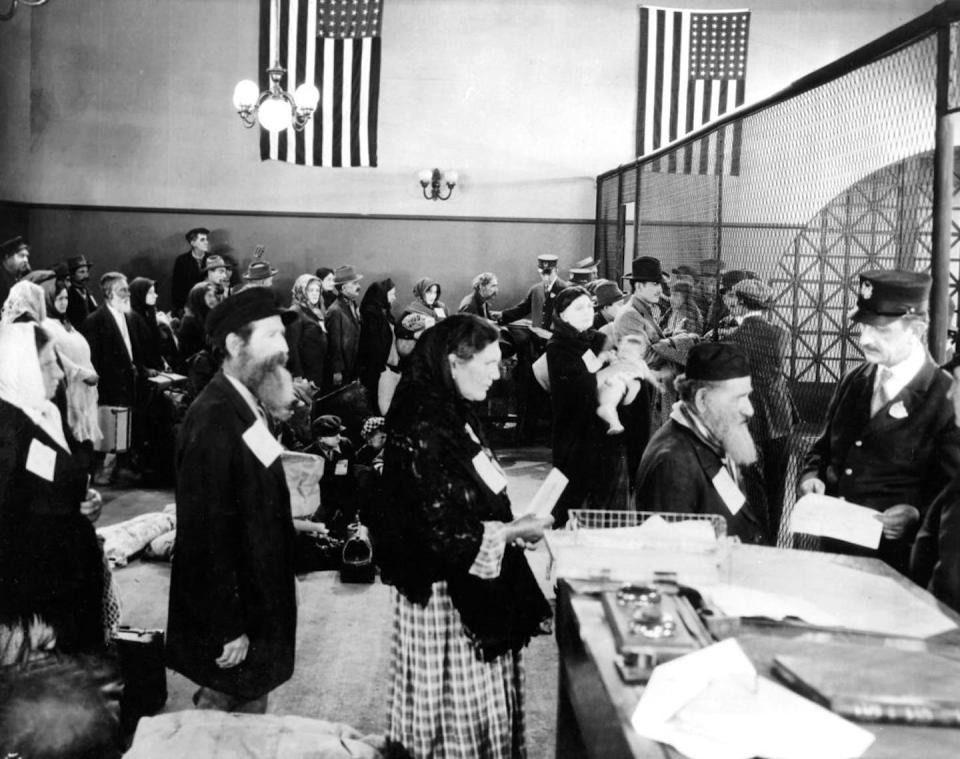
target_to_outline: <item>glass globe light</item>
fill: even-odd
[[[290,105],[281,98],[269,97],[260,106],[258,112],[258,119],[261,126],[271,132],[280,132],[289,129],[292,124],[293,117]]]
[[[449,170],[444,173],[444,182],[450,185],[455,185],[458,181],[458,171]]]
[[[259,89],[255,82],[251,80],[241,80],[235,87],[233,98],[233,105],[238,111],[245,108],[252,108],[256,103],[259,96]]]
[[[294,95],[294,101],[299,109],[315,110],[320,97],[320,93],[317,87],[312,84],[305,83],[296,88]]]
[[[421,184],[425,186],[430,184],[432,180],[432,171],[428,169],[425,169],[419,172],[418,177]]]

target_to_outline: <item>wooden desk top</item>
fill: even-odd
[[[585,756],[609,758],[639,759],[683,756],[671,748],[639,736],[632,728],[630,718],[643,691],[643,687],[623,684],[615,665],[616,652],[613,637],[605,620],[602,605],[594,591],[611,588],[602,584],[559,580],[557,600],[557,637],[560,650],[561,680],[561,701],[566,700],[578,725]],[[883,645],[913,650],[924,649],[960,659],[960,632],[958,628],[924,639],[812,629],[796,626],[764,625],[758,626],[744,625],[736,637],[761,674],[770,676],[773,656],[816,641],[843,640],[872,645]],[[955,759],[960,756],[960,729],[937,727],[932,728],[860,723],[876,736],[876,741],[863,756],[869,759]],[[746,572],[759,559],[767,566],[783,563],[789,565],[792,558],[821,561],[892,578],[913,596],[936,608],[960,625],[960,616],[939,604],[927,593],[877,559],[821,554],[794,557],[785,549],[766,548],[748,552],[752,560],[741,564]],[[558,730],[558,757],[565,755],[560,744],[564,734]]]

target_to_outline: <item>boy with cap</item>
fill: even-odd
[[[167,665],[200,685],[193,701],[198,708],[255,713],[266,711],[268,693],[292,677],[297,619],[294,567],[294,535],[289,496],[280,455],[282,448],[270,431],[262,403],[276,374],[285,372],[287,352],[283,326],[297,317],[294,313],[280,310],[269,290],[253,287],[228,298],[208,313],[206,335],[223,365],[187,411],[176,445],[177,546],[172,561],[168,620]]]
[[[725,343],[706,342],[694,345],[689,350],[684,374],[677,377],[676,386],[680,400],[674,405],[668,421],[650,439],[637,471],[635,493],[637,510],[722,515],[726,520],[728,533],[746,543],[767,543],[763,504],[750,502],[745,494],[758,492],[749,480],[756,475],[751,467],[758,458],[747,424],[754,411],[749,398],[751,391],[750,370],[746,356],[738,347]]]
[[[172,312],[177,315],[181,314],[185,306],[188,294],[194,284],[203,281],[204,275],[203,267],[209,248],[209,230],[205,228],[193,228],[186,233],[185,238],[190,247],[188,251],[177,256],[174,263],[171,285],[171,296]]]
[[[866,363],[850,371],[838,384],[828,409],[824,431],[807,456],[800,478],[799,494],[826,493],[875,510],[884,527],[878,553],[839,540],[821,539],[822,550],[859,555],[877,555],[899,571],[906,573],[912,544],[925,514],[953,497],[950,486],[960,469],[960,432],[954,423],[953,408],[947,395],[951,378],[936,366],[926,349],[927,307],[931,284],[930,275],[912,272],[875,270],[860,274],[857,307],[850,319],[861,327],[860,344]]]

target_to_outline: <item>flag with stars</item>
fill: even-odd
[[[746,10],[696,11],[641,6],[638,115],[636,148],[638,157],[656,151],[744,103],[750,11]],[[742,122],[735,121],[705,138],[666,155],[654,163],[654,170],[684,173],[715,174],[739,174]]]
[[[279,61],[287,71],[283,84],[291,93],[303,82],[313,82],[321,93],[317,109],[302,131],[290,129],[275,135],[261,128],[261,158],[313,166],[340,167],[375,167],[377,163],[377,133],[383,0],[279,0]],[[269,0],[260,0],[260,69],[263,73],[272,64],[276,36]],[[261,89],[268,87],[266,74],[261,73]]]

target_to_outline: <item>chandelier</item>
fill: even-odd
[[[10,0],[10,4],[8,10],[0,13],[0,21],[7,21],[13,18],[17,8],[21,4],[28,7],[39,7],[45,4],[49,0]]]
[[[256,83],[251,80],[243,80],[237,83],[233,96],[233,103],[245,127],[252,128],[258,121],[262,127],[270,132],[282,132],[292,127],[298,131],[303,129],[317,107],[320,95],[319,90],[312,84],[304,83],[297,87],[293,95],[282,89],[281,82],[286,70],[279,63],[279,12],[277,0],[271,0],[271,15],[275,32],[273,65],[266,70],[269,81],[268,89],[260,93]]]
[[[442,172],[437,168],[425,169],[419,173],[419,179],[423,192],[424,198],[430,200],[439,200],[443,201],[449,199],[458,180],[458,172],[450,170]],[[447,188],[446,195],[442,194],[441,188],[441,184],[445,184]]]

